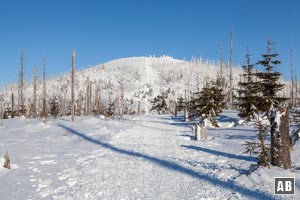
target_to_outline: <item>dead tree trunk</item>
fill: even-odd
[[[101,99],[100,94],[100,87],[98,84],[96,89],[95,96],[95,110],[94,108],[95,112],[95,116],[96,115],[100,114],[100,103]]]
[[[274,129],[274,133],[272,134],[273,138],[271,138],[271,142],[273,143],[273,152],[271,159],[271,163],[272,165],[286,169],[290,169],[291,168],[290,147],[289,126],[289,119],[288,112],[286,108],[282,108],[282,109],[276,111],[275,116],[274,122],[273,123]]]
[[[22,49],[21,54],[21,62],[19,82],[19,106],[24,105],[24,52]]]
[[[86,107],[85,111],[85,115],[90,115],[90,110],[91,102],[90,98],[91,99],[90,93],[91,87],[90,89],[91,83],[90,85],[89,75],[87,78],[86,86],[87,84],[86,97],[86,104],[85,108]]]
[[[122,83],[120,86],[119,104],[119,111],[120,119],[123,119],[124,109],[124,86]]]
[[[3,124],[3,97],[0,97],[1,98],[0,101],[1,101],[0,108],[0,115],[1,125],[0,125],[2,128]]]
[[[61,92],[62,90],[61,97],[61,107],[60,112],[61,110],[61,115],[64,116],[66,115],[66,85],[64,84],[62,84],[62,79],[61,81]]]
[[[75,109],[74,94],[74,89],[75,73],[75,50],[73,50],[72,53],[72,62],[71,77],[71,118],[72,122],[74,121]]]
[[[44,57],[43,60],[43,92],[42,107],[42,113],[41,118],[42,116],[42,122],[45,123],[46,123],[47,117],[46,99],[46,57]]]
[[[291,63],[291,98],[290,96],[291,100],[291,105],[293,108],[295,104],[294,103],[294,75],[293,60],[293,50],[291,49],[290,61]]]
[[[233,42],[233,34],[231,31],[230,36],[230,51],[229,68],[229,88],[230,86],[229,91],[229,109],[232,109],[233,103],[233,77],[232,66],[233,68],[232,63],[232,58]]]
[[[34,83],[33,87],[34,91],[33,98],[33,118],[36,118],[37,116],[37,67],[35,64],[34,69],[34,81],[33,85]]]
[[[140,115],[140,101],[138,101],[138,115]]]
[[[12,119],[15,115],[15,111],[14,104],[14,94],[12,90],[11,99],[11,105],[12,115]]]

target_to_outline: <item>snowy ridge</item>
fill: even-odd
[[[184,95],[184,90],[188,89],[192,92],[201,89],[205,80],[215,80],[220,70],[219,66],[209,62],[200,59],[189,62],[188,61],[178,60],[168,56],[162,56],[160,57],[135,57],[118,59],[92,67],[81,70],[76,72],[75,98],[77,99],[81,96],[85,97],[88,77],[92,85],[92,96],[94,95],[96,87],[100,87],[101,97],[102,101],[106,101],[110,98],[113,100],[118,97],[120,84],[124,84],[126,101],[140,101],[144,105],[144,109],[147,110],[148,100],[153,98],[162,92],[168,92],[170,99],[176,99],[180,96]],[[70,99],[70,74],[66,74],[47,80],[47,92],[48,98],[55,96],[61,96],[65,91],[66,99]],[[16,83],[15,85],[7,86],[4,92],[6,102],[9,104],[12,90],[16,96],[18,89]],[[26,102],[32,101],[33,95],[33,86],[30,82],[25,88]],[[239,68],[233,68],[233,79],[236,87],[239,80],[239,75],[243,71]],[[40,79],[40,84],[38,87],[38,96],[41,97],[42,93],[42,84]],[[228,71],[223,72],[225,79],[228,79]]]

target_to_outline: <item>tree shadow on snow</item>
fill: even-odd
[[[233,123],[237,124],[238,120],[237,118],[229,117],[225,115],[220,115],[216,117],[217,120],[223,122],[235,122]]]
[[[257,138],[257,136],[255,135],[251,136],[247,135],[225,135],[225,139],[231,139],[246,140],[256,140]]]
[[[217,186],[225,188],[234,192],[238,192],[248,197],[255,199],[259,199],[263,200],[268,199],[276,199],[270,195],[263,192],[258,191],[254,191],[236,184],[232,181],[224,181],[190,169],[182,166],[174,162],[153,157],[148,155],[119,148],[107,143],[97,140],[85,135],[85,134],[75,130],[62,124],[57,125],[66,130],[70,133],[78,136],[85,140],[117,153],[125,155],[144,159],[160,166],[167,169],[182,173],[191,177],[196,178],[202,181],[206,181]]]
[[[254,157],[238,155],[228,153],[215,150],[205,148],[191,145],[182,145],[182,147],[195,150],[204,152],[218,156],[221,156],[233,159],[235,159],[247,161],[254,162],[256,161]]]

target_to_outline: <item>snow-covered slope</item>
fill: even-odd
[[[0,199],[6,200],[21,199],[39,200],[43,199],[76,200],[98,200],[103,199],[116,200],[138,199],[147,200],[160,199],[171,200],[228,199],[258,199],[262,200],[271,199],[295,199],[300,196],[299,144],[292,154],[292,170],[283,170],[275,167],[270,169],[260,168],[250,174],[249,167],[257,161],[251,156],[242,154],[244,150],[243,141],[255,140],[257,133],[253,128],[241,125],[231,126],[229,122],[237,122],[237,112],[227,111],[221,114],[220,120],[225,119],[223,128],[208,128],[208,141],[195,141],[190,122],[182,122],[180,117],[173,120],[169,115],[158,116],[154,115],[134,116],[127,116],[121,121],[106,121],[100,118],[88,117],[77,117],[74,123],[70,123],[68,117],[60,118],[55,121],[50,121],[46,124],[41,124],[39,120],[33,119],[28,120],[16,119],[4,120],[4,127],[0,129],[0,153],[1,157],[8,150],[11,162],[11,171],[0,167]],[[274,176],[281,176],[296,177],[296,196],[273,196]],[[4,164],[2,158],[0,164]]]
[[[136,57],[119,59],[102,64],[77,71],[76,76],[76,99],[80,99],[82,95],[85,98],[88,77],[92,85],[92,102],[95,97],[95,88],[100,87],[101,101],[108,101],[109,97],[112,100],[117,99],[120,91],[120,84],[124,84],[125,97],[128,103],[131,99],[135,102],[140,101],[143,105],[143,109],[147,109],[148,100],[154,98],[157,94],[168,93],[169,98],[174,100],[183,95],[186,89],[192,92],[201,89],[205,80],[215,80],[220,70],[219,66],[214,62],[200,60],[195,60],[190,62],[176,59],[166,56],[159,57]],[[55,95],[58,96],[66,95],[65,99],[70,99],[70,74],[68,73],[47,80],[47,92],[49,99]],[[9,104],[12,90],[17,95],[17,86],[7,86],[5,92],[6,102]],[[25,90],[27,102],[32,101],[33,95],[33,88],[32,83],[28,83]],[[239,80],[239,75],[242,73],[240,68],[233,68],[235,86]],[[42,96],[42,83],[38,88],[38,95]],[[228,80],[228,73],[225,69],[223,73],[224,78]]]

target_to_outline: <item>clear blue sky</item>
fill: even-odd
[[[243,64],[247,46],[248,46],[254,62],[260,59],[260,54],[266,53],[266,41],[269,33],[282,62],[280,70],[286,78],[290,78],[290,48],[294,49],[294,64],[300,80],[300,28],[299,24],[300,14],[300,1],[296,0],[46,0],[0,0],[0,85],[17,79],[20,65],[20,51],[24,48],[25,58],[25,72],[27,81],[31,81],[33,76],[33,65],[37,65],[41,74],[43,56],[46,55],[48,63],[47,73],[53,75],[69,71],[71,64],[71,51],[75,48],[77,55],[77,67],[99,64],[113,59],[134,56],[141,56],[153,54],[157,56],[165,54],[179,59],[195,57],[203,57],[218,60],[220,45],[224,50],[224,59],[229,60],[229,39],[230,31],[234,32],[233,62]]]

